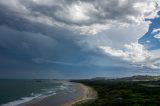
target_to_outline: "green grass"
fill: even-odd
[[[75,106],[160,106],[160,87],[148,87],[140,85],[142,84],[159,84],[159,81],[149,82],[127,82],[109,81],[98,81],[84,80],[80,80],[75,82],[80,82],[89,86],[93,88],[97,91],[98,95],[98,97],[96,100],[87,102],[77,105]]]

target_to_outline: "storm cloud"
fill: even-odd
[[[11,17],[14,18],[14,17],[23,18],[33,22],[40,23],[51,26],[55,26],[64,28],[69,29],[73,31],[77,31],[81,33],[82,34],[96,34],[101,31],[107,29],[108,29],[114,25],[116,26],[119,25],[124,26],[132,24],[138,24],[142,22],[146,16],[148,16],[152,15],[156,5],[155,3],[148,0],[143,1],[141,0],[136,0],[132,1],[126,0],[114,0],[110,1],[102,0],[101,1],[95,0],[77,0],[79,1],[71,0],[45,0],[47,1],[41,0],[18,0],[10,1],[10,2],[1,0],[0,2],[2,10],[4,10],[2,12],[6,15]]]
[[[148,0],[76,0],[9,0],[0,0],[0,68],[0,78],[9,77],[45,78],[48,77],[73,78],[84,77],[82,78],[105,75],[118,76],[124,69],[127,75],[135,72],[136,71],[148,69],[148,67],[138,67],[146,63],[131,63],[135,59],[132,52],[127,51],[123,53],[129,53],[134,59],[130,58],[131,61],[124,61],[124,56],[117,57],[113,55],[113,52],[125,51],[124,44],[131,44],[137,41],[137,39],[145,33],[149,24],[144,22],[144,19],[150,17],[155,17],[156,11],[156,3]],[[142,55],[145,54],[142,50]],[[111,49],[105,49],[109,47]],[[146,64],[153,63],[151,62]]]

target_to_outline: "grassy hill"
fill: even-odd
[[[98,95],[98,97],[96,100],[81,104],[75,106],[160,106],[160,80],[159,82],[156,78],[158,77],[153,78],[153,76],[151,77],[144,77],[140,76],[136,77],[135,76],[133,77],[123,78],[123,80],[116,79],[112,80],[101,80],[103,79],[97,80],[77,80],[73,82],[79,82],[87,85],[93,88],[97,91]],[[135,78],[137,80],[144,80],[142,81],[135,81],[134,82]],[[157,80],[155,81],[149,81],[152,79]],[[131,79],[134,81],[130,81],[128,80]]]

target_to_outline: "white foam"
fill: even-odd
[[[61,90],[63,90],[67,89],[67,87],[63,85],[59,86],[60,91]]]
[[[62,85],[58,86],[54,88],[48,89],[42,89],[42,92],[38,94],[37,94],[33,92],[32,92],[30,97],[22,97],[21,99],[9,102],[5,104],[0,105],[1,106],[21,106],[21,104],[26,104],[24,103],[32,102],[32,99],[34,101],[43,99],[49,96],[56,95],[59,90],[66,90],[67,89],[69,85],[72,85],[70,83],[66,83],[65,81],[65,84],[62,80]]]
[[[7,103],[0,106],[14,106],[19,105],[23,103],[28,102],[38,97],[39,96],[34,96],[36,97],[23,97],[22,99],[10,102]]]
[[[42,99],[49,96],[54,95],[56,95],[56,93],[53,89],[51,90],[47,90],[49,91],[45,90],[48,91],[42,94],[37,94],[31,93],[31,97],[22,97],[21,99],[9,102],[5,104],[0,105],[1,106],[17,106],[21,104],[26,103],[35,99],[38,100],[38,99]],[[47,92],[47,96],[46,94]]]

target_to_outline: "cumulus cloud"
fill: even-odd
[[[159,51],[150,52],[144,48],[144,46],[140,44],[136,43],[132,43],[130,44],[125,44],[123,50],[119,49],[115,49],[110,47],[105,46],[101,46],[99,47],[105,55],[110,55],[108,56],[116,57],[122,60],[130,62],[130,63],[139,67],[147,67],[153,69],[160,69],[160,57],[157,53],[159,53]],[[156,52],[156,55],[155,54]]]
[[[132,44],[128,44],[124,45],[125,50],[120,50],[114,49],[110,47],[106,47],[104,46],[98,47],[103,50],[105,54],[116,57],[119,57],[123,59],[124,60],[129,61],[133,63],[138,62],[142,62],[146,60],[148,57],[149,59],[149,55],[148,53],[144,48],[143,46],[137,43],[130,43]]]
[[[141,1],[143,0],[135,0],[131,1],[127,0],[112,0],[108,1],[104,0],[98,1],[100,0],[85,0],[87,1],[81,0],[76,1],[74,0],[65,0],[61,1],[57,0],[17,0],[11,1],[8,4],[8,0],[0,0],[0,5],[7,9],[6,11],[11,11],[15,12],[10,14],[16,14],[20,17],[26,18],[27,19],[31,21],[46,24],[52,26],[56,26],[66,28],[73,31],[79,32],[82,34],[97,34],[97,33],[112,27],[113,26],[124,26],[134,24],[139,24],[143,21],[145,17],[152,16],[156,6],[154,2],[147,0]]]
[[[158,34],[154,36],[155,38],[160,39],[160,34]]]
[[[155,29],[151,32],[154,33],[160,32],[160,29]]]

